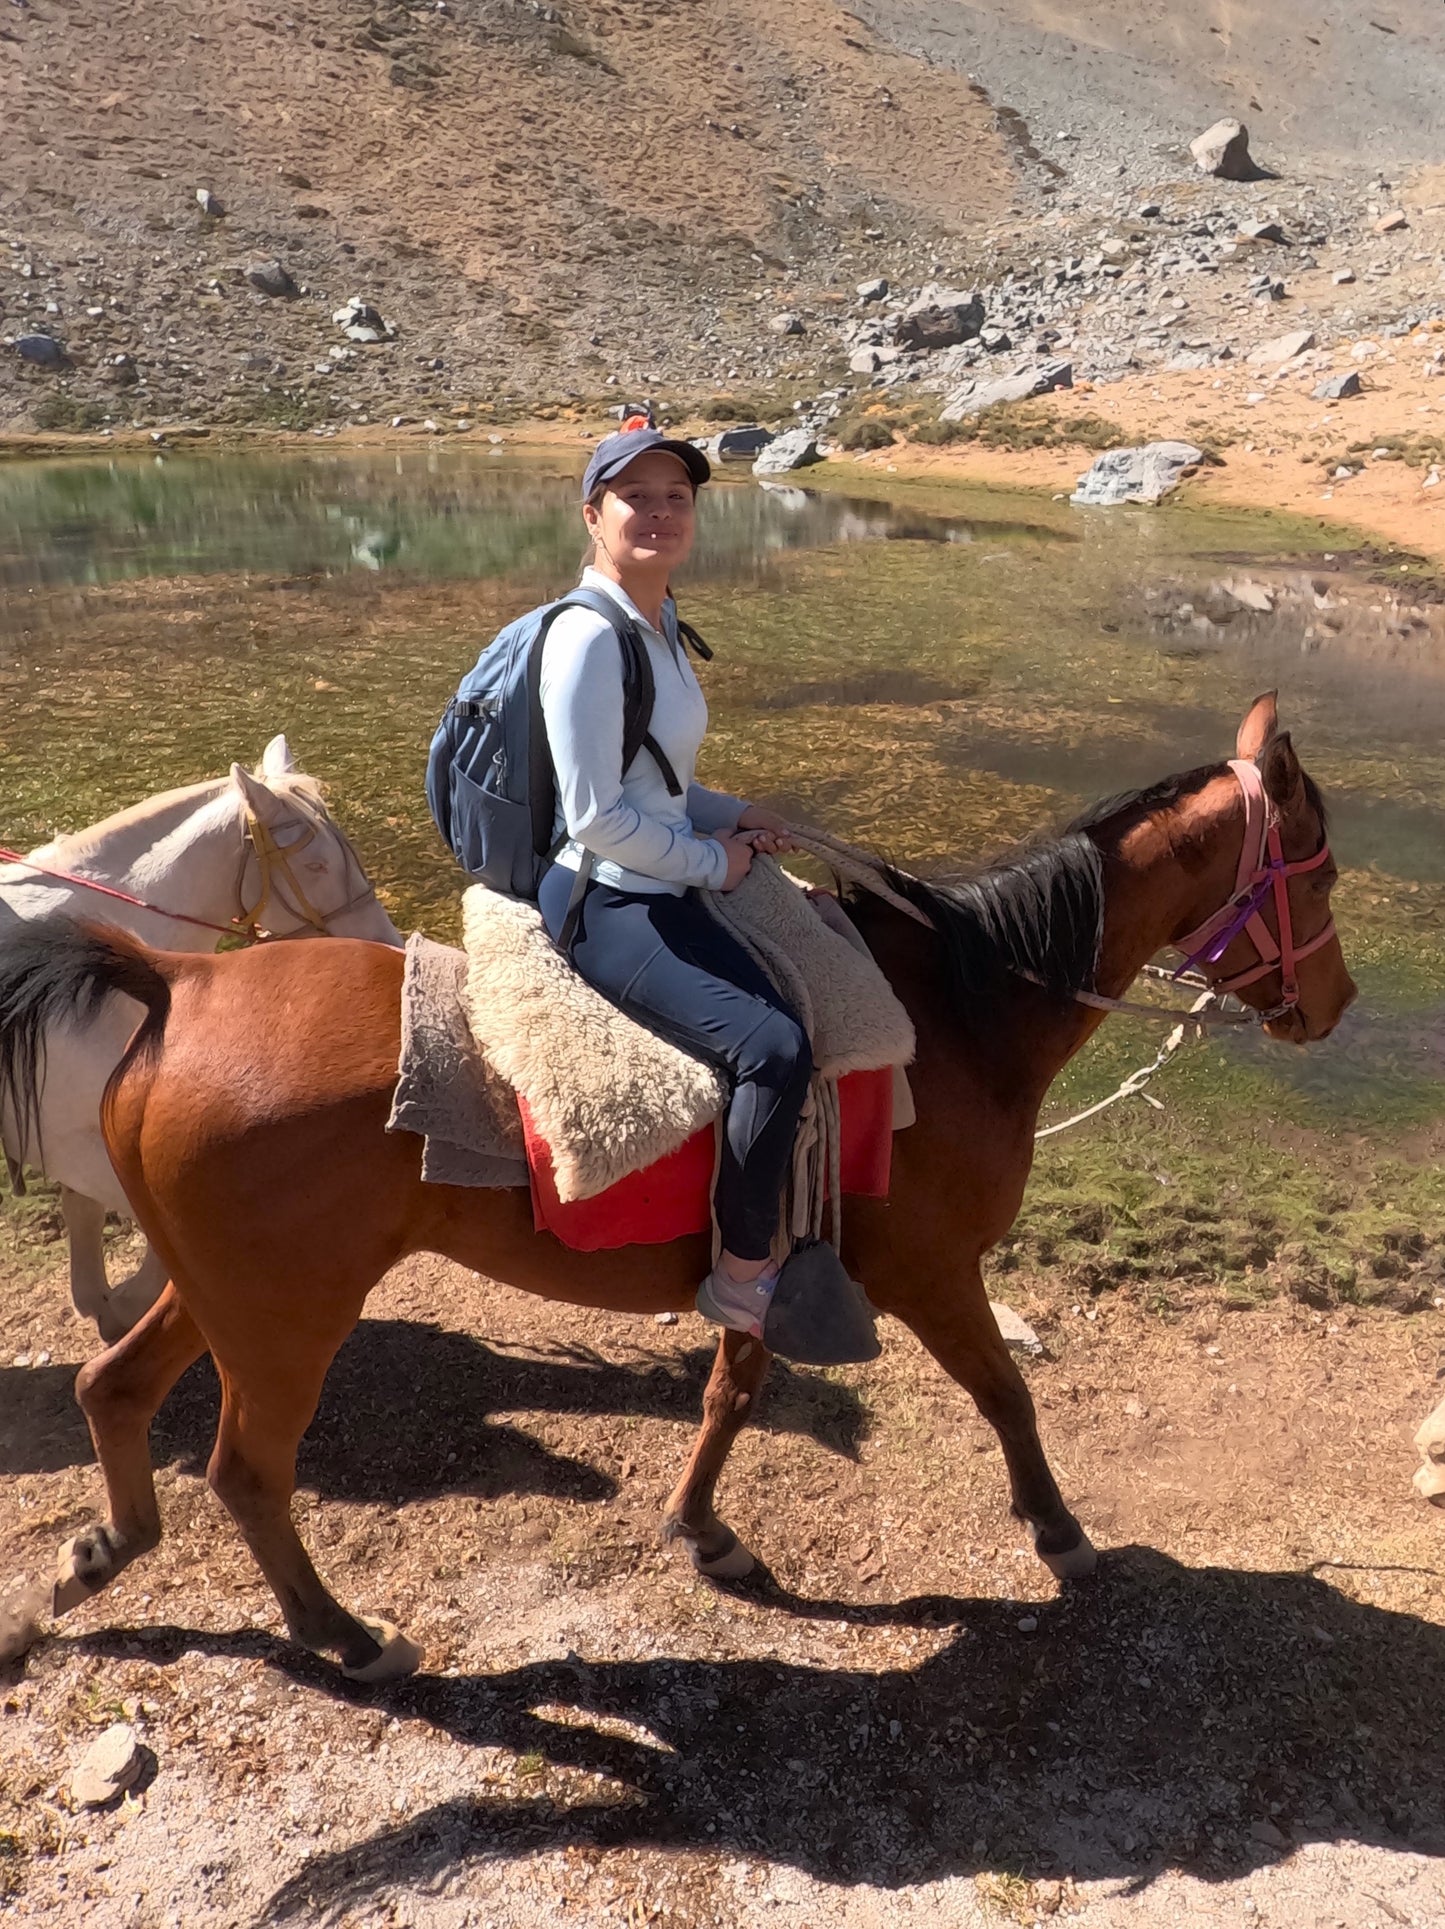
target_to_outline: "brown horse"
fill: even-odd
[[[528,1193],[423,1186],[418,1140],[383,1131],[398,1062],[401,957],[381,945],[269,946],[212,958],[157,953],[106,932],[34,932],[0,953],[0,1097],[23,1106],[45,1027],[114,992],[138,1000],[145,1016],[107,1091],[104,1125],[112,1157],[142,1227],[171,1267],[172,1285],[134,1332],[82,1370],[77,1386],[108,1489],[109,1515],[63,1549],[51,1607],[60,1614],[98,1590],[160,1537],[146,1429],[181,1371],[208,1349],[221,1376],[221,1420],[208,1474],[270,1581],[295,1640],[369,1681],[416,1668],[420,1651],[390,1625],[356,1619],[326,1591],[290,1520],[296,1454],[333,1357],[358,1320],[370,1288],[405,1254],[429,1249],[541,1297],[638,1314],[688,1308],[709,1260],[704,1239],[581,1255],[534,1231]],[[1087,1574],[1095,1553],[1060,1495],[1039,1440],[1032,1402],[989,1313],[980,1261],[1016,1218],[1030,1165],[1035,1116],[1051,1081],[1102,1019],[1073,993],[1121,994],[1148,958],[1230,902],[1246,838],[1245,781],[1220,764],[1099,807],[1057,840],[966,884],[943,889],[892,874],[933,929],[877,898],[860,897],[849,909],[917,1026],[916,1124],[897,1140],[891,1200],[850,1205],[843,1258],[879,1308],[904,1320],[998,1432],[1018,1513],[1057,1577]],[[1233,969],[1271,1035],[1300,1043],[1327,1035],[1356,992],[1328,923],[1332,882],[1321,799],[1299,764],[1269,695],[1254,704],[1238,733],[1237,756],[1257,765],[1279,838],[1273,934],[1305,954],[1291,1001],[1290,972],[1250,973],[1256,941],[1242,932],[1216,962],[1220,981]],[[702,1429],[664,1520],[704,1574],[738,1576],[753,1563],[713,1510],[714,1488],[733,1439],[752,1411],[770,1356],[743,1335],[725,1334],[708,1387]]]

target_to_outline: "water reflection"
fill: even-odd
[[[78,586],[151,575],[206,574],[239,569],[305,574],[399,569],[431,577],[475,578],[530,571],[551,579],[571,573],[581,548],[576,472],[562,463],[467,450],[427,449],[413,452],[257,458],[192,456],[13,465],[0,469],[0,596],[44,585]],[[1026,532],[1020,524],[963,521],[784,485],[759,487],[724,475],[700,500],[699,541],[692,573],[703,578],[757,577],[777,552],[832,543],[902,541],[948,544]],[[1027,532],[1064,542],[1057,530]]]

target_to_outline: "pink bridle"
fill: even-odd
[[[1278,969],[1282,980],[1281,1004],[1263,1015],[1266,1020],[1281,1016],[1298,1006],[1300,995],[1295,966],[1336,937],[1332,916],[1317,935],[1302,945],[1295,944],[1288,893],[1289,879],[1324,866],[1331,858],[1327,840],[1313,857],[1291,862],[1284,858],[1276,809],[1266,793],[1261,775],[1253,760],[1235,759],[1228,765],[1240,784],[1245,804],[1246,822],[1234,893],[1222,908],[1175,944],[1186,956],[1175,977],[1195,966],[1217,964],[1237,937],[1244,934],[1253,942],[1260,963],[1225,978],[1210,978],[1214,990],[1232,993]],[[1273,893],[1279,934],[1277,943],[1260,912]]]

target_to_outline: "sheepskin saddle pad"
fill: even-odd
[[[514,1088],[533,1133],[550,1152],[558,1197],[565,1203],[594,1197],[623,1178],[668,1156],[722,1111],[729,1096],[726,1081],[717,1070],[648,1030],[589,986],[550,940],[535,906],[474,885],[463,898],[467,964],[462,1004],[488,1074]],[[735,892],[707,897],[710,908],[759,961],[808,1031],[818,1072],[828,1078],[907,1064],[914,1053],[914,1028],[887,981],[846,920],[821,916],[805,891],[772,860],[760,857]]]

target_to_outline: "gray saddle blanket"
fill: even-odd
[[[488,1069],[472,1037],[462,1002],[467,970],[466,953],[413,933],[406,946],[401,1022],[401,1047],[397,1083],[386,1130],[411,1132],[423,1138],[422,1177],[428,1183],[482,1187],[526,1187],[528,1176],[522,1131],[513,1092]]]

